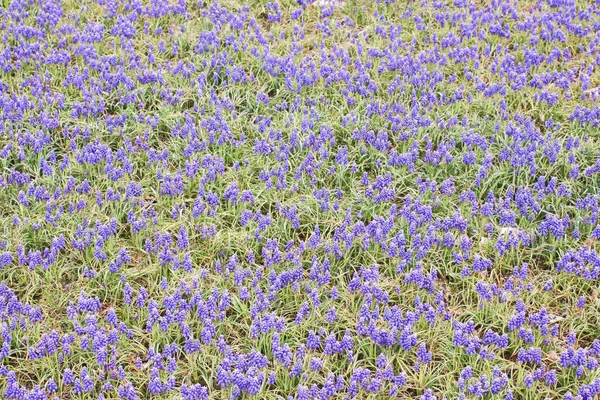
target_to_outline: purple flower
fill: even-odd
[[[321,359],[316,357],[314,358],[312,358],[309,364],[309,368],[313,371],[321,371],[323,367],[323,363]]]
[[[421,343],[418,348],[417,351],[417,356],[418,360],[422,362],[424,364],[428,364],[432,359],[432,353],[429,351],[427,351],[425,343]]]
[[[518,361],[522,363],[528,363],[538,364],[538,365],[542,363],[542,352],[540,348],[535,347],[531,347],[526,349],[524,348],[520,348],[518,354]]]
[[[337,316],[336,310],[335,307],[331,307],[333,308],[329,309],[326,315],[326,318],[327,322],[332,323],[336,320]]]

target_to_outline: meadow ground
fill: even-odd
[[[312,1],[61,0],[3,0],[0,4],[0,282],[0,392],[5,399],[422,399],[595,399],[600,392],[600,272],[598,202],[600,167],[600,2],[579,0],[513,1]]]

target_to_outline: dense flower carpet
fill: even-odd
[[[550,399],[593,400],[600,394],[600,19],[599,0],[417,0],[413,1],[305,0],[3,0],[0,6],[0,397],[4,399],[185,399],[327,400],[332,399]]]

